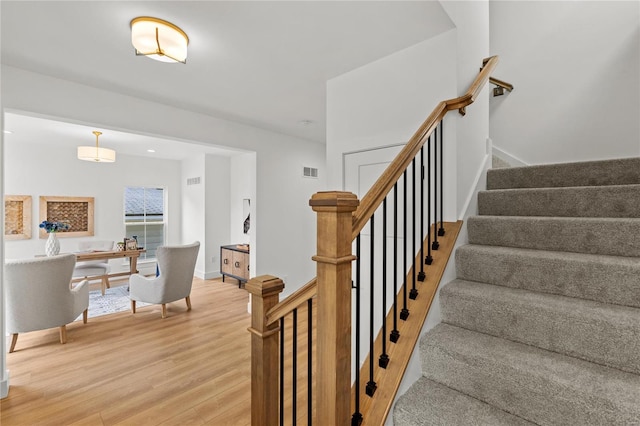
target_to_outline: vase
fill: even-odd
[[[60,246],[59,241],[55,233],[52,232],[47,235],[49,235],[47,240],[45,244],[45,252],[47,256],[53,256],[58,255],[60,250]]]

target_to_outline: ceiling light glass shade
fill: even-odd
[[[177,62],[186,63],[187,53],[187,48],[189,40],[185,32],[178,27],[171,23],[157,18],[147,17],[139,17],[131,20],[131,29],[132,43],[135,49],[137,55],[143,55],[156,60],[164,62]]]
[[[115,162],[116,158],[116,153],[113,149],[102,148],[98,146],[98,138],[102,133],[94,130],[93,134],[96,135],[96,146],[79,146],[77,149],[77,155],[78,159],[87,161],[98,162]]]
[[[77,151],[78,159],[87,161],[100,162],[115,162],[116,155],[115,151],[110,149],[104,148],[88,146],[78,146]]]

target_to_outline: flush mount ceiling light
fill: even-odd
[[[131,27],[132,43],[135,49],[136,55],[143,55],[156,60],[164,62],[175,62],[186,63],[187,53],[187,47],[189,40],[185,32],[178,27],[171,23],[157,18],[149,17],[136,17],[131,22]]]
[[[110,149],[104,148],[100,148],[98,144],[98,139],[102,132],[96,131],[91,132],[96,136],[96,142],[95,146],[79,146],[77,149],[77,153],[78,159],[87,161],[98,162],[115,162],[116,156],[115,151]]]

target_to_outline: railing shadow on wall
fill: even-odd
[[[277,300],[285,285],[280,278],[266,275],[251,279],[245,286],[252,297],[252,322],[250,327],[252,350],[251,413],[252,425],[300,424],[337,425],[384,424],[457,237],[462,222],[443,222],[444,117],[448,112],[457,110],[464,116],[467,106],[474,102],[498,63],[498,56],[493,56],[484,60],[479,74],[463,96],[440,102],[360,202],[354,194],[347,192],[322,192],[314,194],[309,203],[317,215],[317,277],[282,301]]]

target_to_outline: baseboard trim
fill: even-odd
[[[477,193],[482,190],[486,189],[486,172],[491,166],[492,160],[491,155],[485,155],[483,162],[476,175],[473,185],[468,194],[463,207],[458,214],[458,220],[465,220],[470,216],[476,214],[477,198]],[[473,212],[469,210],[473,208]]]
[[[206,272],[196,270],[194,273],[195,276],[201,279],[207,280],[221,277],[221,275],[219,271],[218,270],[214,271]]]
[[[504,161],[508,163],[513,167],[517,167],[528,166],[529,164],[520,159],[497,147],[494,144],[492,147],[492,154]]]
[[[3,399],[7,397],[9,392],[9,370],[6,370],[3,378],[0,382],[0,399]]]

